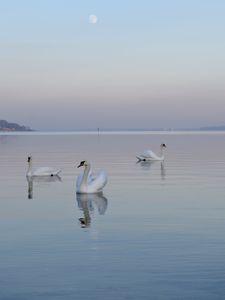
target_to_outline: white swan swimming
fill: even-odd
[[[107,181],[107,176],[105,172],[103,171],[100,172],[96,175],[93,174],[91,170],[91,166],[89,162],[87,161],[81,161],[78,167],[84,166],[84,171],[77,177],[76,186],[76,192],[81,194],[92,193],[97,193],[101,192],[104,186],[106,185]]]
[[[150,150],[146,150],[141,154],[137,156],[136,156],[139,161],[163,161],[165,157],[164,156],[164,150],[166,147],[166,143],[165,145],[164,143],[160,145],[160,156],[157,156],[154,152]]]
[[[38,168],[33,171],[32,168],[32,156],[28,156],[28,161],[27,159],[28,164],[28,168],[27,173],[26,172],[27,177],[46,176],[58,176],[61,171],[61,169],[55,169],[47,167],[42,167]]]

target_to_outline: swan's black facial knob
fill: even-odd
[[[166,144],[164,143],[160,145],[162,146],[160,147],[165,147],[166,149]]]
[[[76,167],[78,168],[82,166],[84,166],[85,162],[86,161],[81,161],[79,165]]]
[[[30,162],[31,160],[31,156],[28,156],[28,158],[27,162]]]

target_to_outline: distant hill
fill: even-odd
[[[0,131],[34,131],[27,126],[21,125],[20,125],[16,123],[10,123],[5,120],[0,120]]]

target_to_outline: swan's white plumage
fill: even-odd
[[[164,159],[164,151],[163,151],[166,146],[165,144],[161,144],[160,146],[161,152],[160,156],[156,155],[152,150],[146,150],[141,154],[137,156],[136,156],[138,160],[143,161],[149,160],[150,161],[163,161]]]
[[[76,184],[76,186],[78,189],[81,184],[84,172],[84,171],[80,173],[77,177]],[[88,178],[88,183],[89,183],[96,177],[92,171],[90,170]]]
[[[142,156],[153,160],[158,160],[159,158],[153,151],[149,150],[145,150],[142,154]]]
[[[76,189],[77,193],[98,193],[102,191],[107,182],[107,174],[103,171],[98,172],[100,173],[95,174],[91,171],[90,167],[90,163],[86,161],[84,161],[79,165],[85,167],[84,171],[77,177],[76,184]]]
[[[57,170],[47,167],[41,167],[33,171],[32,176],[55,176],[59,174],[61,170]]]
[[[61,171],[60,169],[56,169],[48,167],[40,167],[34,170],[32,170],[32,158],[30,155],[28,158],[28,166],[27,175],[28,177],[47,176],[58,176]]]

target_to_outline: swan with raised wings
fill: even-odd
[[[83,166],[84,167],[84,171],[77,177],[76,186],[76,192],[81,194],[94,193],[98,193],[102,191],[107,182],[107,176],[105,172],[104,171],[100,171],[97,175],[94,175],[91,170],[91,166],[89,162],[85,160],[81,161],[79,165],[77,166],[78,168]]]
[[[139,161],[163,161],[165,157],[164,154],[164,150],[166,147],[166,143],[165,145],[164,143],[160,145],[160,156],[156,155],[153,151],[149,150],[146,150],[141,154],[137,156],[136,156]]]
[[[27,173],[26,172],[27,177],[31,177],[48,176],[58,176],[61,171],[61,169],[55,169],[48,167],[41,167],[34,170],[32,170],[32,156],[28,156],[28,161],[27,159],[28,164],[28,168]]]

